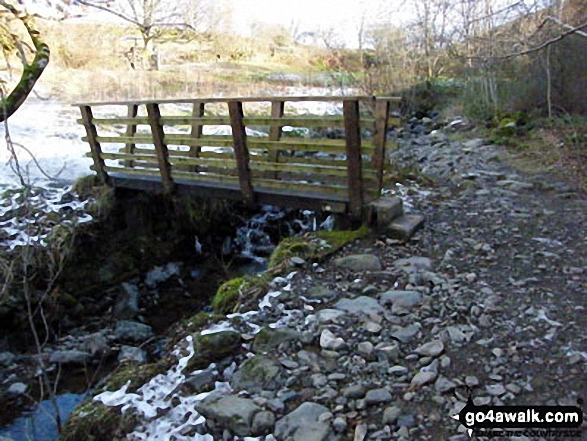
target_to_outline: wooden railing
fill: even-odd
[[[87,136],[82,139],[90,144],[93,168],[104,182],[125,176],[157,178],[166,193],[172,192],[179,185],[204,186],[238,190],[238,196],[249,202],[258,202],[270,194],[286,199],[292,197],[318,200],[334,204],[355,216],[360,216],[364,203],[378,197],[381,191],[386,143],[386,133],[390,125],[398,124],[398,119],[390,116],[390,107],[399,103],[400,99],[395,97],[293,97],[221,98],[122,102],[78,103]],[[292,114],[285,106],[307,101],[342,103],[342,115],[325,116]],[[287,136],[286,126],[301,128],[326,128],[324,136],[301,137]],[[208,125],[225,125],[231,128],[231,135],[205,135],[203,128]],[[247,136],[247,129],[263,130],[266,136]],[[333,129],[339,130],[344,139],[330,139]],[[249,112],[248,106],[258,106]],[[123,109],[117,113],[112,109]],[[97,112],[105,115],[96,117]]]

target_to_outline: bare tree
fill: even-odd
[[[23,10],[19,10],[11,4],[3,0],[0,0],[0,6],[5,10],[9,17],[4,16],[5,20],[0,26],[0,33],[5,40],[12,44],[4,45],[5,57],[8,58],[7,49],[14,49],[20,56],[23,66],[23,70],[20,81],[8,95],[2,97],[0,104],[0,121],[4,121],[10,117],[25,101],[43,72],[49,61],[50,52],[49,48],[42,38],[34,23],[33,18]],[[9,28],[11,19],[15,19],[21,23],[25,28],[33,44],[34,50],[34,59],[29,63],[27,59],[27,52],[31,47],[24,42],[13,32]]]
[[[189,29],[196,32],[196,28],[183,18],[190,12],[191,20],[198,25],[203,9],[196,7],[198,0],[193,0],[188,3],[178,2],[171,0],[76,0],[79,4],[103,11],[131,24],[139,31],[143,44],[143,51],[149,58],[153,56],[154,50],[154,41],[158,38],[167,30],[171,28]],[[153,68],[157,67],[149,65]]]

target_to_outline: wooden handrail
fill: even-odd
[[[249,102],[272,102],[276,101],[287,102],[303,102],[307,101],[328,102],[349,100],[354,101],[376,101],[380,100],[394,102],[401,102],[403,98],[391,96],[387,97],[371,96],[265,96],[261,97],[228,97],[224,98],[216,97],[205,98],[185,99],[139,100],[129,101],[116,101],[88,102],[74,103],[73,106],[91,106],[114,105],[129,105],[134,104],[139,105],[143,105],[151,103],[163,104],[200,103]]]

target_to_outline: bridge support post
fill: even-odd
[[[246,133],[243,121],[243,109],[242,102],[236,101],[229,101],[228,104],[232,130],[234,152],[242,195],[247,204],[254,204],[254,197],[253,188],[251,184],[251,176],[249,166],[249,154],[246,142]]]
[[[271,101],[271,118],[282,118],[284,114],[285,101]],[[269,141],[280,141],[282,134],[282,125],[278,122],[272,122],[270,126],[269,137]],[[270,163],[279,163],[279,150],[274,149],[268,151]],[[271,179],[278,179],[279,172],[275,171],[276,172],[269,172],[267,176]]]
[[[192,117],[197,118],[203,118],[205,113],[205,102],[193,102]],[[203,132],[203,126],[201,122],[193,122],[191,126],[190,137],[192,139],[198,139],[202,136]],[[189,156],[197,158],[200,157],[201,146],[195,146],[191,145],[189,152]],[[196,164],[188,168],[189,171],[194,172],[198,172],[199,168]]]
[[[147,103],[146,105],[149,123],[151,128],[154,146],[155,146],[156,154],[165,194],[171,194],[174,187],[174,183],[171,174],[171,165],[168,158],[169,155],[167,145],[165,144],[163,127],[160,122],[161,115],[158,104],[154,103]]]
[[[361,141],[359,119],[359,104],[358,100],[345,100],[343,103],[343,111],[345,131],[348,178],[349,211],[352,218],[358,221],[362,221],[363,200]]]
[[[86,130],[88,142],[91,148],[91,152],[94,164],[94,168],[101,182],[104,184],[108,183],[109,179],[107,172],[105,170],[105,165],[102,156],[101,144],[97,140],[97,132],[96,127],[93,122],[93,114],[90,106],[80,106],[80,109],[84,126]]]
[[[128,109],[127,118],[136,118],[138,114],[138,105],[134,104],[129,104]],[[129,123],[128,122],[127,129],[124,136],[131,137],[135,136],[137,129],[137,124]],[[135,149],[135,143],[126,143],[124,152],[127,154],[133,154]],[[134,168],[134,161],[128,160],[124,162],[125,167]]]
[[[375,125],[374,142],[375,150],[373,158],[374,167],[377,174],[377,186],[378,194],[380,195],[382,191],[384,167],[386,140],[388,126],[388,122],[390,106],[389,100],[376,100],[375,109]]]

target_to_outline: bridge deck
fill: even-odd
[[[95,103],[78,103],[87,135],[84,139],[90,144],[93,167],[103,181],[116,186],[151,191],[175,192],[230,199],[243,199],[251,203],[298,207],[337,212],[347,212],[356,217],[362,216],[363,204],[378,197],[381,190],[388,125],[397,123],[397,118],[390,118],[390,105],[400,100],[393,97],[263,97],[259,98],[231,98]],[[299,115],[296,109],[285,108],[306,101],[337,103],[342,107],[342,116]],[[315,129],[311,138],[307,136],[309,126]]]

